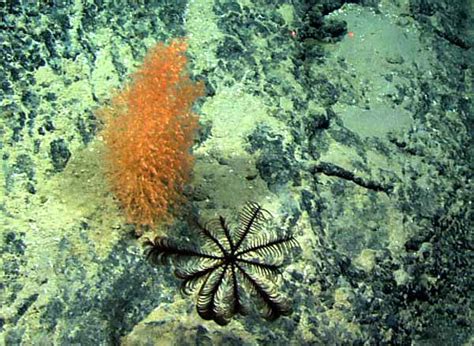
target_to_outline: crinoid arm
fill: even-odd
[[[185,257],[193,257],[205,259],[220,259],[221,257],[210,254],[202,251],[195,247],[191,246],[183,247],[185,246],[178,245],[176,241],[172,239],[164,237],[156,237],[152,240],[148,239],[144,242],[145,250],[145,255],[148,260],[154,264],[163,263],[170,257],[184,258]]]
[[[240,213],[239,218],[239,226],[235,233],[236,238],[235,241],[235,249],[239,249],[244,242],[248,236],[262,231],[264,226],[265,222],[272,218],[270,212],[263,208],[258,204],[254,202],[248,202],[244,207]]]
[[[283,257],[287,253],[293,248],[298,245],[298,243],[292,234],[288,234],[277,236],[275,235],[263,234],[249,240],[248,244],[239,251],[237,252],[236,256],[239,257],[246,255],[254,255],[265,256],[273,258]]]
[[[291,305],[287,299],[278,293],[274,285],[264,278],[254,274],[238,265],[239,271],[244,283],[246,283],[250,291],[258,300],[261,304],[264,317],[268,320],[271,321],[275,320],[281,316],[289,316],[292,312]]]
[[[207,276],[211,275],[213,271],[217,270],[223,263],[220,261],[215,260],[211,261],[206,261],[206,263],[202,263],[199,261],[184,265],[179,266],[175,271],[176,277],[183,280],[181,284],[181,289],[182,293],[188,295],[195,291],[198,286],[203,284],[206,280]]]
[[[196,307],[198,313],[204,320],[213,320],[220,325],[225,325],[229,323],[234,315],[239,314],[244,315],[248,312],[243,303],[243,298],[241,294],[241,286],[236,274],[235,265],[231,263],[227,263],[217,269],[208,275],[202,285],[198,293],[198,297]]]
[[[223,291],[224,285],[223,285],[228,267],[228,265],[224,265],[211,273],[207,276],[198,293],[196,308],[199,315],[205,320],[213,320],[220,325],[225,325],[229,323],[231,316],[225,306],[225,302],[223,299]]]

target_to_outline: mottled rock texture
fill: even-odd
[[[124,6],[114,1],[78,1],[65,5],[47,3],[22,5],[18,0],[0,4],[0,158],[0,242],[1,256],[0,337],[4,344],[179,344],[398,344],[423,343],[462,344],[472,342],[472,204],[472,34],[472,8],[464,1],[289,1],[197,0],[193,1],[153,1]],[[122,87],[154,44],[186,36],[191,75],[206,82],[206,96],[195,106],[202,127],[192,153],[196,161],[193,181],[185,193],[190,202],[187,219],[209,220],[220,214],[231,220],[246,201],[255,201],[272,212],[279,227],[294,233],[302,248],[285,270],[280,291],[292,299],[294,313],[269,324],[256,315],[237,318],[224,328],[198,318],[191,299],[180,296],[169,266],[153,268],[144,260],[141,245],[117,204],[103,175],[101,125],[93,112],[110,101],[113,91]],[[170,233],[186,241],[196,236],[183,218],[167,228],[156,228],[149,233]]]

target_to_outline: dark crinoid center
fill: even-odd
[[[248,308],[246,303],[251,295],[257,298],[263,311],[264,316],[269,320],[274,320],[283,315],[290,315],[292,306],[276,291],[275,278],[279,274],[283,256],[298,243],[292,235],[276,235],[265,232],[263,225],[271,214],[255,203],[248,203],[240,213],[239,227],[235,231],[231,230],[223,217],[209,222],[203,226],[198,223],[197,228],[203,240],[202,246],[181,246],[171,239],[160,237],[146,241],[146,256],[152,262],[157,263],[171,256],[177,259],[175,275],[183,281],[181,287],[184,293],[189,294],[198,287],[197,308],[198,313],[204,320],[212,320],[221,325],[226,325],[235,314],[246,314]]]

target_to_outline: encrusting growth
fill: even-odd
[[[184,200],[182,192],[183,187],[188,180],[193,166],[193,158],[190,152],[198,125],[197,116],[191,112],[193,102],[204,93],[203,84],[191,80],[186,70],[187,59],[185,53],[187,46],[183,40],[176,40],[167,45],[160,43],[153,47],[145,58],[142,66],[132,75],[131,82],[113,98],[110,105],[97,113],[105,123],[102,135],[106,146],[105,158],[108,176],[112,189],[125,211],[129,222],[139,225],[150,225],[171,220],[172,213]]]

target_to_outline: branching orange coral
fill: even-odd
[[[192,103],[204,93],[203,83],[193,82],[186,71],[187,59],[185,55],[186,45],[183,40],[176,40],[167,45],[159,43],[147,55],[142,66],[132,75],[131,82],[111,100],[111,105],[97,112],[105,124],[102,134],[105,142],[105,161],[111,188],[125,210],[128,221],[140,225],[153,225],[158,222],[171,220],[172,213],[184,200],[182,192],[183,187],[188,180],[193,166],[193,158],[190,152],[195,132],[198,126],[197,116],[191,112]]]

